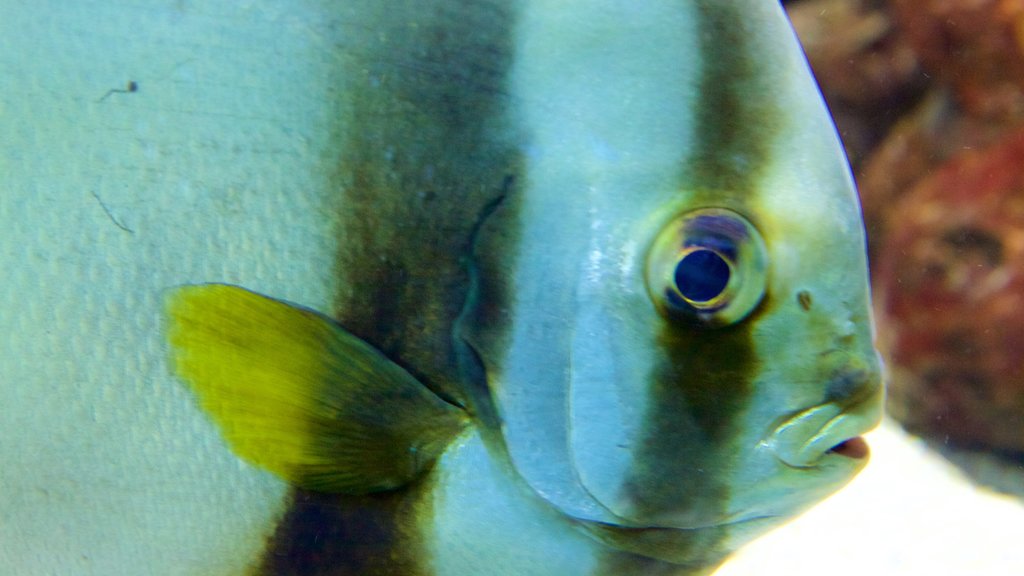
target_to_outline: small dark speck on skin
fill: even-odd
[[[131,79],[127,84],[125,88],[113,88],[109,90],[101,97],[96,102],[101,102],[103,101],[113,94],[125,94],[134,93],[139,90],[139,86],[137,82]]]
[[[797,293],[797,300],[802,309],[806,311],[809,311],[812,305],[812,298],[810,292],[803,290]]]

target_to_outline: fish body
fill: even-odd
[[[853,184],[832,124],[780,5],[770,0],[629,3],[609,0],[436,2],[350,2],[342,10],[354,33],[345,61],[351,83],[340,110],[338,295],[327,315],[235,287],[215,284],[183,287],[170,296],[168,329],[173,365],[239,456],[295,485],[289,506],[255,571],[262,574],[555,575],[708,574],[738,547],[837,489],[863,467],[867,450],[860,438],[880,417],[882,391],[868,302],[863,229]]]

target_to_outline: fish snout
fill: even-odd
[[[826,400],[822,403],[802,410],[789,417],[776,427],[765,442],[778,458],[788,466],[799,468],[809,468],[821,465],[832,456],[862,461],[869,455],[868,445],[861,436],[875,427],[881,420],[884,394],[878,363],[865,364],[857,362],[849,364],[842,369],[835,372],[826,387]]]

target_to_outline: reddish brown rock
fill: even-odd
[[[988,147],[1009,130],[1024,123],[1024,0],[803,0],[789,8],[838,123],[852,128],[841,129],[851,154],[868,156],[863,163],[855,161],[872,251],[886,234],[889,208],[921,178],[963,150]],[[868,142],[875,144],[880,130],[887,132],[879,145],[869,152],[857,149],[857,134],[869,134]],[[910,111],[905,104],[907,97],[918,102]]]
[[[881,347],[891,370],[890,411],[909,429],[939,443],[1024,458],[1024,279],[1024,83],[1024,0],[801,0],[786,4],[854,162],[868,230]]]
[[[890,125],[919,98],[926,84],[913,49],[894,24],[891,14],[883,0],[804,0],[787,4],[787,10],[834,117],[852,164],[856,166],[884,135]]]
[[[891,368],[890,411],[911,431],[959,446],[1024,455],[1024,130],[1019,130],[988,149],[962,151],[906,194],[889,215],[889,232],[879,252],[875,274],[881,345]]]
[[[912,113],[905,116],[893,127],[886,137],[871,153],[858,172],[857,177],[868,235],[872,261],[878,257],[878,246],[883,243],[890,227],[890,222],[897,212],[893,207],[924,178],[953,157],[968,151],[985,149],[1003,137],[1009,126],[1004,122],[964,115],[949,92],[940,88],[934,88],[926,99]]]
[[[959,103],[968,115],[990,117],[1019,118],[1024,111],[1024,0],[891,0],[893,13],[906,38],[914,48],[925,69],[953,88]]]

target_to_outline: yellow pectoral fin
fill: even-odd
[[[219,426],[227,442],[240,457],[306,489],[357,494],[397,488],[426,470],[467,423],[463,411],[447,403],[374,348],[322,315],[233,286],[211,284],[177,288],[168,300],[169,335],[174,370],[195,393],[201,406]]]

